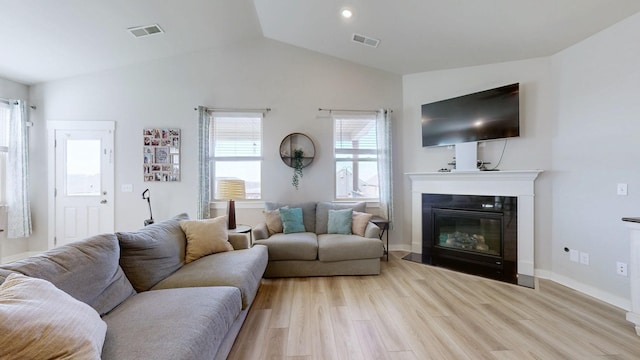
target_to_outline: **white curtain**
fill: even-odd
[[[198,139],[199,171],[198,175],[199,181],[198,211],[197,216],[198,219],[205,219],[210,217],[210,210],[209,206],[210,200],[210,159],[209,148],[210,116],[205,107],[200,106],[198,107],[199,115]]]
[[[19,238],[31,236],[32,230],[29,195],[29,160],[28,151],[29,141],[27,123],[27,107],[24,101],[19,100],[17,101],[11,101],[10,108],[9,141],[7,167],[7,194],[8,216],[8,238]]]
[[[380,215],[390,221],[390,227],[393,223],[393,199],[392,154],[392,144],[391,139],[392,137],[391,110],[381,109],[377,111],[376,122],[376,127],[378,151],[377,156],[379,180],[380,204]]]

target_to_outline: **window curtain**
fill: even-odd
[[[379,109],[376,115],[376,124],[377,142],[378,148],[377,157],[379,180],[380,212],[380,216],[389,220],[391,226],[393,223],[393,200],[392,153],[391,110]]]
[[[198,147],[199,175],[199,190],[197,219],[206,219],[210,217],[210,209],[209,205],[210,201],[210,163],[209,144],[210,122],[210,115],[205,107],[199,105],[198,110],[199,114]]]
[[[9,141],[7,167],[7,195],[8,217],[8,238],[21,238],[31,236],[32,230],[29,195],[29,160],[28,151],[29,141],[27,125],[27,107],[25,101],[19,100],[17,101],[11,101],[10,108]]]

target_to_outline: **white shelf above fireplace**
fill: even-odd
[[[529,286],[534,280],[534,224],[535,218],[534,213],[535,180],[543,170],[510,170],[508,171],[459,172],[446,173],[440,172],[405,173],[411,179],[412,203],[412,252],[420,254],[422,250],[422,194],[482,195],[487,196],[514,196],[518,198],[518,277]]]

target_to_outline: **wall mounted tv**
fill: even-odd
[[[509,85],[422,105],[422,147],[449,145],[506,138],[519,136],[519,83]]]

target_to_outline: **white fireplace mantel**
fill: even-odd
[[[449,172],[405,173],[411,179],[412,203],[412,252],[422,254],[422,194],[442,194],[496,196],[508,196],[517,197],[518,223],[518,257],[517,268],[519,283],[532,287],[534,276],[534,181],[543,170],[512,170],[508,171]]]

